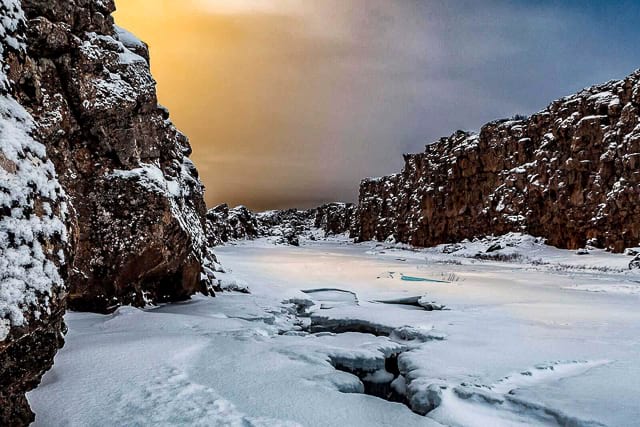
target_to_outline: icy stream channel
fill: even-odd
[[[142,310],[122,308],[110,316],[70,313],[66,317],[70,332],[52,370],[29,398],[37,415],[36,426],[78,425],[327,426],[512,426],[516,425],[633,426],[640,417],[640,312],[639,275],[625,270],[630,257],[595,251],[583,256],[523,240],[507,249],[525,254],[514,262],[482,260],[473,257],[482,248],[474,243],[446,255],[441,248],[417,251],[338,241],[303,242],[300,248],[277,246],[258,240],[216,250],[230,277],[249,283],[252,295],[225,293],[215,298],[195,297],[189,302]],[[440,282],[405,281],[402,276],[431,278]]]

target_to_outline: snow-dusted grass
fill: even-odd
[[[229,276],[250,285],[252,295],[224,294],[216,298],[197,297],[188,302],[145,311],[123,308],[111,316],[71,313],[66,317],[70,328],[67,343],[41,387],[29,395],[40,425],[106,425],[199,425],[277,425],[275,419],[310,426],[446,425],[459,426],[557,425],[633,425],[639,417],[640,379],[640,318],[637,274],[621,270],[631,257],[592,250],[587,256],[552,248],[524,239],[525,244],[513,244],[508,251],[524,254],[520,262],[478,260],[474,256],[478,248],[464,247],[469,256],[432,249],[391,248],[371,243],[355,245],[343,240],[304,242],[300,248],[279,246],[260,240],[219,248],[217,253]],[[399,375],[391,387],[406,394],[408,403],[425,417],[412,412],[407,406],[363,394],[362,381],[350,372],[365,372],[361,379],[375,383],[388,381],[394,376],[384,369],[384,359],[398,354]],[[418,306],[375,302],[413,300],[417,298],[447,305],[448,311],[427,311]],[[330,322],[340,325],[343,333],[309,333],[309,327]],[[437,279],[453,275],[460,279],[446,283],[402,281],[402,275]],[[546,260],[549,264],[529,262],[528,254]],[[621,268],[605,271],[589,267],[608,266]],[[570,266],[562,269],[553,268],[557,264]],[[372,327],[377,336],[365,332]]]

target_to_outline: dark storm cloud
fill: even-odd
[[[188,70],[189,80],[175,80],[163,89],[165,70],[154,70],[159,77],[161,101],[168,103],[179,126],[189,134],[194,146],[194,158],[207,185],[209,203],[243,203],[258,209],[312,205],[331,200],[355,200],[359,179],[399,171],[403,152],[421,151],[425,144],[460,128],[474,130],[486,121],[519,113],[528,114],[544,107],[550,101],[593,83],[623,76],[638,67],[640,54],[636,24],[639,7],[630,2],[510,2],[386,0],[263,0],[258,11],[249,6],[230,11],[217,1],[202,0],[192,13],[198,14],[195,39],[203,42],[197,48],[204,57]],[[200,50],[208,48],[210,58]]]

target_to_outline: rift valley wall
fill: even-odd
[[[71,245],[74,228],[67,197],[60,184],[53,164],[48,158],[45,147],[35,136],[37,125],[33,118],[16,99],[19,95],[14,78],[26,60],[25,21],[18,0],[2,0],[0,5],[0,56],[2,62],[0,70],[0,425],[17,426],[29,424],[34,418],[24,394],[38,384],[43,373],[51,367],[55,353],[63,343],[66,292],[65,283],[68,277],[67,264],[72,253]]]
[[[150,303],[184,299],[198,291],[209,292],[210,285],[202,265],[209,263],[206,246],[204,190],[189,156],[191,150],[187,138],[176,129],[156,98],[155,83],[149,71],[148,47],[125,30],[115,27],[111,15],[115,8],[113,0],[0,0],[0,277],[0,426],[27,426],[34,418],[24,393],[36,387],[45,371],[51,367],[56,350],[63,345],[63,316],[67,305],[75,309],[107,312],[125,303],[140,306]]]
[[[13,78],[18,92],[18,101],[29,110],[38,124],[38,137],[45,145],[74,209],[78,230],[74,247],[75,256],[68,281],[70,307],[79,310],[107,311],[121,304],[143,305],[147,303],[183,299],[201,289],[201,267],[205,253],[204,216],[206,212],[202,187],[194,166],[188,158],[191,151],[188,140],[170,121],[166,110],[157,103],[154,78],[150,75],[148,47],[125,30],[115,27],[111,14],[115,8],[113,0],[22,0],[26,21],[27,59]]]
[[[578,248],[590,244],[618,251],[640,244],[640,70],[623,79],[588,88],[575,95],[556,100],[544,110],[525,119],[496,121],[485,125],[478,135],[460,131],[427,147],[424,153],[406,155],[403,173],[385,177],[365,180],[361,183],[358,210],[352,235],[359,240],[382,240],[392,237],[398,241],[419,246],[428,246],[492,234],[497,235],[513,231],[520,231],[547,238],[550,244],[563,248]]]

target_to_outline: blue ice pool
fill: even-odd
[[[431,279],[419,277],[410,276],[402,275],[400,279],[404,281],[417,282],[422,282],[443,283],[449,283],[449,282],[442,280]]]

